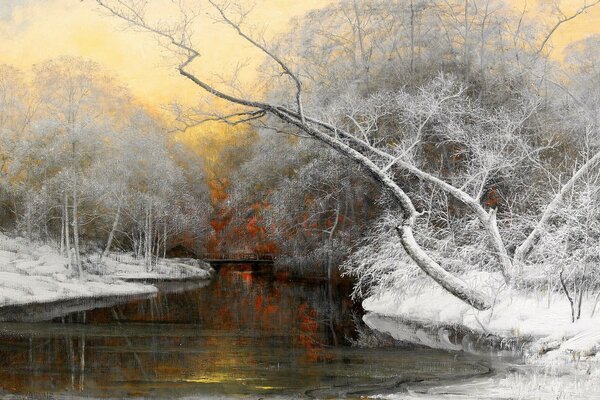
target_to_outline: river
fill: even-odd
[[[351,345],[362,328],[361,310],[349,300],[350,285],[330,286],[321,282],[292,281],[274,276],[223,267],[211,282],[191,282],[166,284],[158,294],[149,298],[130,300],[122,304],[76,312],[35,323],[20,322],[0,323],[0,387],[5,395],[29,395],[113,397],[230,397],[358,398],[363,395],[400,390],[403,382],[436,380],[453,381],[489,373],[498,361],[488,356],[420,348],[393,347],[385,348],[359,348]]]

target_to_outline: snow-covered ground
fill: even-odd
[[[559,375],[551,374],[543,371],[527,370],[528,371],[513,372],[495,377],[475,378],[471,380],[462,382],[454,382],[408,385],[404,392],[374,396],[371,398],[391,400],[419,399],[424,400],[537,400],[600,400],[600,377],[574,373]]]
[[[160,260],[148,273],[142,260],[137,260],[131,256],[117,253],[109,254],[101,264],[94,264],[94,260],[99,260],[99,255],[93,254],[86,257],[86,266],[84,276],[80,278],[73,277],[67,266],[67,259],[59,254],[57,250],[47,245],[30,245],[26,240],[18,238],[14,239],[0,234],[0,307],[23,305],[33,303],[49,303],[79,299],[120,296],[131,296],[156,293],[157,289],[153,284],[127,281],[132,280],[210,279],[213,270],[206,264],[191,260]]]
[[[115,253],[110,253],[103,261],[102,265],[98,267],[97,273],[101,275],[107,275],[115,278],[127,280],[169,280],[192,279],[210,279],[213,271],[209,265],[201,261],[192,259],[179,259],[175,258],[154,260],[150,271],[147,270],[143,259],[137,259],[133,256],[129,254]]]
[[[414,398],[549,399],[600,399],[600,309],[594,311],[595,299],[591,298],[583,303],[580,319],[572,324],[570,305],[565,296],[560,293],[525,292],[505,287],[494,295],[494,305],[490,310],[478,311],[460,301],[437,286],[429,285],[418,289],[408,290],[401,293],[389,291],[371,297],[362,302],[367,313],[364,318],[366,324],[373,329],[389,334],[397,340],[450,350],[475,351],[470,341],[452,342],[448,339],[448,328],[456,327],[483,337],[498,337],[508,343],[526,343],[518,349],[523,351],[525,365],[492,378],[475,379],[470,382],[453,383],[432,387],[421,386],[400,394],[381,396],[390,399]],[[493,281],[495,277],[482,275],[471,280],[473,285]]]

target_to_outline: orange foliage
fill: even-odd
[[[256,296],[255,303],[255,310],[258,311],[261,309],[263,302],[263,298],[261,294],[259,294]]]
[[[302,303],[298,309],[298,317],[300,333],[297,340],[306,350],[306,360],[310,362],[327,361],[331,361],[334,357],[324,349],[323,345],[318,341],[320,325],[317,320],[317,312],[306,303]]]
[[[497,207],[499,199],[499,196],[496,188],[492,187],[486,194],[484,204],[489,207],[493,208]]]
[[[246,229],[249,234],[254,237],[261,233],[264,228],[258,226],[257,223],[257,217],[256,215],[252,217],[251,217],[246,225]]]

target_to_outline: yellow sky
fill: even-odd
[[[84,57],[95,60],[112,72],[139,97],[149,104],[163,104],[177,98],[186,102],[194,100],[198,94],[198,90],[177,74],[165,58],[161,56],[161,50],[151,36],[125,30],[120,22],[99,12],[94,0],[0,0],[0,63],[12,64],[27,70],[34,64],[64,54]],[[250,56],[247,49],[240,49],[234,35],[225,31],[223,27],[209,23],[200,31],[201,44],[204,49],[203,64],[214,72],[231,66],[231,59],[242,53],[243,57]],[[326,4],[330,0],[255,0],[254,20],[267,25],[269,32],[283,31],[292,17]],[[580,39],[591,33],[600,33],[600,6],[562,28],[553,39],[557,51],[572,41]],[[565,4],[581,4],[584,0],[567,0]],[[519,6],[524,0],[510,0],[514,5]]]
[[[28,71],[31,65],[61,55],[81,56],[98,62],[109,71],[116,74],[136,95],[151,104],[163,104],[177,98],[189,101],[197,95],[197,90],[176,73],[154,38],[149,35],[125,30],[121,22],[102,13],[93,0],[0,0],[0,63],[12,64]],[[203,55],[202,63],[214,71],[219,71],[223,65],[230,66],[226,59],[239,58],[240,48],[231,44],[236,40],[224,27],[208,22],[201,32],[201,47],[215,52]],[[290,18],[323,4],[326,0],[305,0],[299,1],[277,0],[258,0],[256,5],[255,17],[266,22],[270,31],[284,30]],[[247,50],[242,47],[242,53]]]

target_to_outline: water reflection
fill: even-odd
[[[44,323],[0,323],[0,387],[8,393],[45,393],[121,397],[129,396],[242,395],[295,395],[325,397],[356,395],[376,388],[395,387],[399,382],[421,379],[468,376],[488,372],[489,362],[483,363],[476,356],[421,349],[359,349],[346,347],[355,334],[352,302],[347,298],[350,287],[288,281],[245,271],[222,269],[216,279],[206,287],[189,288],[167,287],[154,298],[134,300],[122,305],[75,313]]]

